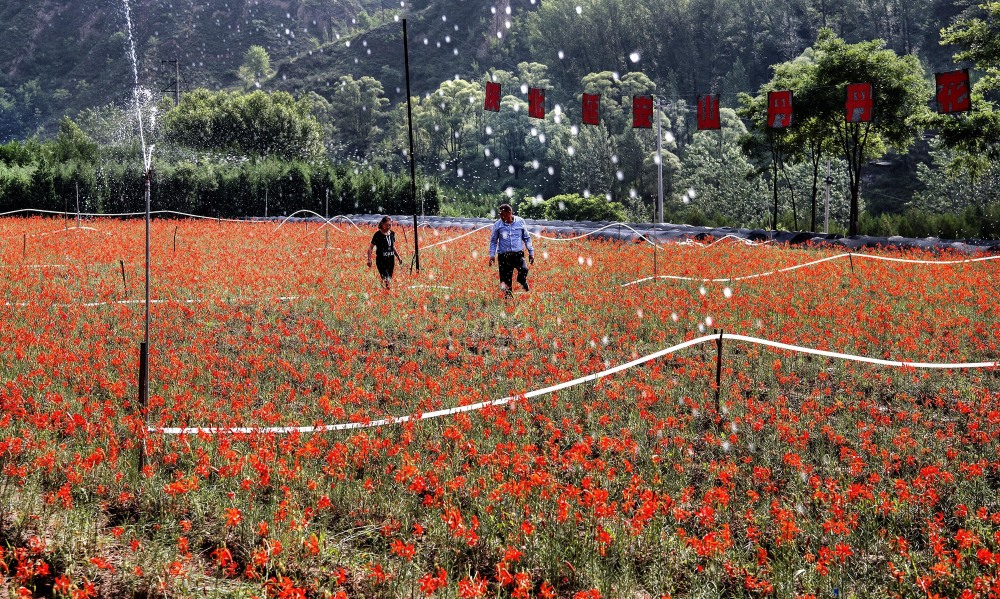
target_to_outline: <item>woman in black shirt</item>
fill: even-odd
[[[372,249],[376,250],[375,264],[386,288],[391,290],[391,279],[394,271],[395,259],[402,265],[402,260],[395,247],[395,233],[390,230],[392,222],[390,216],[384,216],[378,224],[378,230],[373,236],[367,255],[367,266],[372,267]]]

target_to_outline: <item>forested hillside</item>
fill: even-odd
[[[441,192],[444,213],[484,214],[503,196],[530,212],[552,197],[603,198],[634,220],[651,219],[657,189],[656,134],[631,127],[631,96],[653,94],[662,102],[665,217],[686,222],[816,229],[815,210],[825,180],[830,180],[832,229],[847,231],[851,220],[882,233],[901,231],[903,213],[919,211],[956,218],[953,235],[985,234],[964,225],[981,220],[997,197],[995,144],[959,148],[967,131],[992,131],[995,87],[990,75],[997,61],[987,41],[953,36],[942,46],[942,28],[990,16],[989,2],[930,0],[500,0],[494,2],[423,0],[129,0],[139,83],[160,99],[158,126],[151,136],[162,171],[187,163],[244,169],[239,160],[269,149],[258,141],[274,138],[254,106],[280,106],[308,146],[281,149],[313,166],[319,160],[350,168],[405,172],[407,151],[402,21],[407,21],[417,169]],[[105,156],[129,156],[128,109],[134,90],[124,1],[0,1],[5,43],[0,50],[0,140],[75,138],[63,117]],[[876,39],[868,50],[908,62],[910,120],[898,123],[893,143],[875,142],[851,161],[837,146],[834,129],[823,129],[827,141],[807,152],[808,128],[796,127],[776,145],[756,118],[762,94],[780,84],[799,91],[831,89],[853,71],[841,69],[818,88],[813,73],[824,60],[821,38],[846,52]],[[971,66],[979,117],[935,120],[931,98],[934,72]],[[722,111],[722,131],[697,131],[694,115],[697,98],[718,93]],[[601,96],[600,126],[582,125],[580,102],[583,93]],[[545,120],[527,117],[527,90],[545,88]],[[485,82],[500,82],[503,96],[499,113],[483,111]],[[8,170],[5,177],[23,188],[27,171]],[[179,74],[180,106],[173,107],[174,73]],[[858,76],[877,77],[872,64],[853,70]],[[291,95],[262,102],[255,93]],[[238,140],[240,130],[257,141]]]
[[[263,46],[278,74],[268,87],[328,94],[329,83],[348,73],[356,78],[368,75],[380,80],[391,98],[402,85],[401,17],[410,17],[412,83],[418,92],[426,92],[456,75],[473,79],[494,68],[510,70],[525,59],[547,65],[558,96],[577,95],[582,77],[591,72],[640,70],[661,86],[661,92],[689,96],[716,90],[735,107],[735,92],[753,90],[769,78],[772,65],[795,57],[813,42],[820,27],[830,27],[848,42],[879,38],[899,53],[917,53],[931,69],[950,64],[950,52],[939,48],[939,29],[969,4],[965,1],[927,0],[552,0],[500,0],[496,2],[421,0],[400,3],[394,0],[130,0],[142,85],[161,90],[173,86],[174,68],[163,61],[179,60],[182,90],[203,87],[218,89],[239,86],[238,71],[250,46]],[[0,5],[4,44],[0,47],[1,135],[5,141],[33,134],[40,125],[52,132],[62,114],[121,100],[131,92],[132,74],[126,55],[127,31],[123,0],[4,0]],[[628,58],[635,51],[642,57],[637,63]]]

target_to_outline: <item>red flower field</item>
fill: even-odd
[[[390,292],[363,261],[371,230],[344,224],[155,220],[151,240],[150,402],[145,414],[137,402],[138,355],[143,333],[144,223],[100,218],[83,222],[33,218],[0,222],[0,596],[481,597],[1000,597],[1000,377],[995,367],[923,368],[926,364],[990,363],[1000,359],[1000,304],[995,286],[1000,261],[909,251],[866,254],[929,263],[877,260],[858,254],[782,271],[837,255],[832,249],[752,246],[732,241],[659,247],[654,270],[654,250],[650,244],[537,238],[531,291],[504,300],[488,258],[488,233],[421,230],[421,273],[399,266]],[[607,370],[715,331],[809,348],[916,365],[870,364],[725,338],[720,383],[716,388],[717,345],[713,339],[551,392],[531,392]],[[410,260],[412,228],[401,252]]]

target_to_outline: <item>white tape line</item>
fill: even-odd
[[[328,219],[311,210],[305,209],[294,211],[291,215],[284,218],[281,222],[275,229],[276,232],[279,229],[297,214],[308,213],[314,215],[323,220],[324,224],[323,226],[330,225],[338,230],[343,231],[333,223],[334,220],[339,219],[346,220],[357,229],[361,230],[355,222],[348,217],[341,215],[337,215]],[[258,222],[267,222],[265,221],[255,221]]]
[[[817,355],[839,359],[895,367],[906,367],[918,369],[974,369],[993,368],[999,366],[1000,362],[948,363],[931,363],[887,360],[810,348],[782,343],[764,339],[734,334],[723,334],[721,338],[768,346],[795,352]]]
[[[864,254],[853,254],[854,257],[885,261],[914,264],[935,265],[951,265],[956,264],[980,262],[1000,259],[1000,255],[970,259],[937,261],[920,260],[896,258],[883,256]]]
[[[101,232],[108,236],[112,236],[112,233],[106,233],[92,227],[67,227],[69,228],[60,229],[48,232],[26,235],[29,238],[43,237],[63,233],[63,234],[76,231],[86,231]]]
[[[24,265],[0,265],[0,268],[9,269],[16,269],[25,268],[32,269],[55,268],[69,268],[70,265],[64,264],[26,264]]]
[[[525,399],[548,394],[622,371],[688,347],[716,339],[717,335],[702,337],[676,345],[610,369],[519,395],[446,409],[412,415],[387,418],[365,422],[355,422],[318,426],[292,427],[266,427],[262,428],[246,427],[188,427],[166,428],[148,427],[148,432],[170,435],[199,434],[270,434],[327,432],[378,427],[415,421],[427,420],[460,413],[480,410],[487,407],[504,405],[518,399]]]
[[[652,277],[647,277],[622,284],[621,288],[656,279],[667,279],[703,282],[734,282],[770,276],[784,272],[788,272],[826,262],[850,257],[922,265],[951,265],[967,263],[981,262],[1000,259],[1000,255],[970,259],[956,260],[935,261],[894,258],[868,254],[862,254],[842,253],[817,260],[776,270],[737,277],[705,278],[670,275],[660,275]]]
[[[270,301],[288,302],[300,300],[304,296],[293,295],[291,296],[280,296],[269,298],[241,298],[227,299],[217,298],[195,299],[150,299],[149,304],[192,304],[216,302],[225,303],[240,303]],[[146,301],[138,298],[131,300],[122,300],[99,302],[57,303],[46,305],[35,303],[14,303],[8,302],[3,305],[7,307],[24,307],[89,308],[119,305],[142,304]]]
[[[453,238],[449,238],[449,239],[432,244],[424,246],[420,249],[429,249],[433,247],[450,243],[462,238],[492,227],[494,225],[485,225],[483,226]]]
[[[526,399],[548,394],[612,375],[692,346],[716,341],[720,334],[702,336],[670,347],[603,371],[519,395],[446,409],[412,415],[391,417],[365,422],[353,422],[330,425],[295,427],[170,427],[166,428],[148,427],[148,432],[170,435],[199,434],[255,434],[314,433],[378,427],[415,421],[426,420],[508,404],[518,399]],[[952,363],[948,364],[885,360],[803,347],[752,337],[735,334],[722,334],[720,338],[768,346],[795,352],[887,366],[929,369],[977,369],[998,367],[1000,362]]]

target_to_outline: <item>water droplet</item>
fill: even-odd
[[[639,52],[634,52],[630,53],[629,57],[632,63],[636,63],[640,60],[640,56]]]
[[[729,286],[725,287],[723,291],[724,297],[728,299],[732,297],[733,293],[733,292]]]

